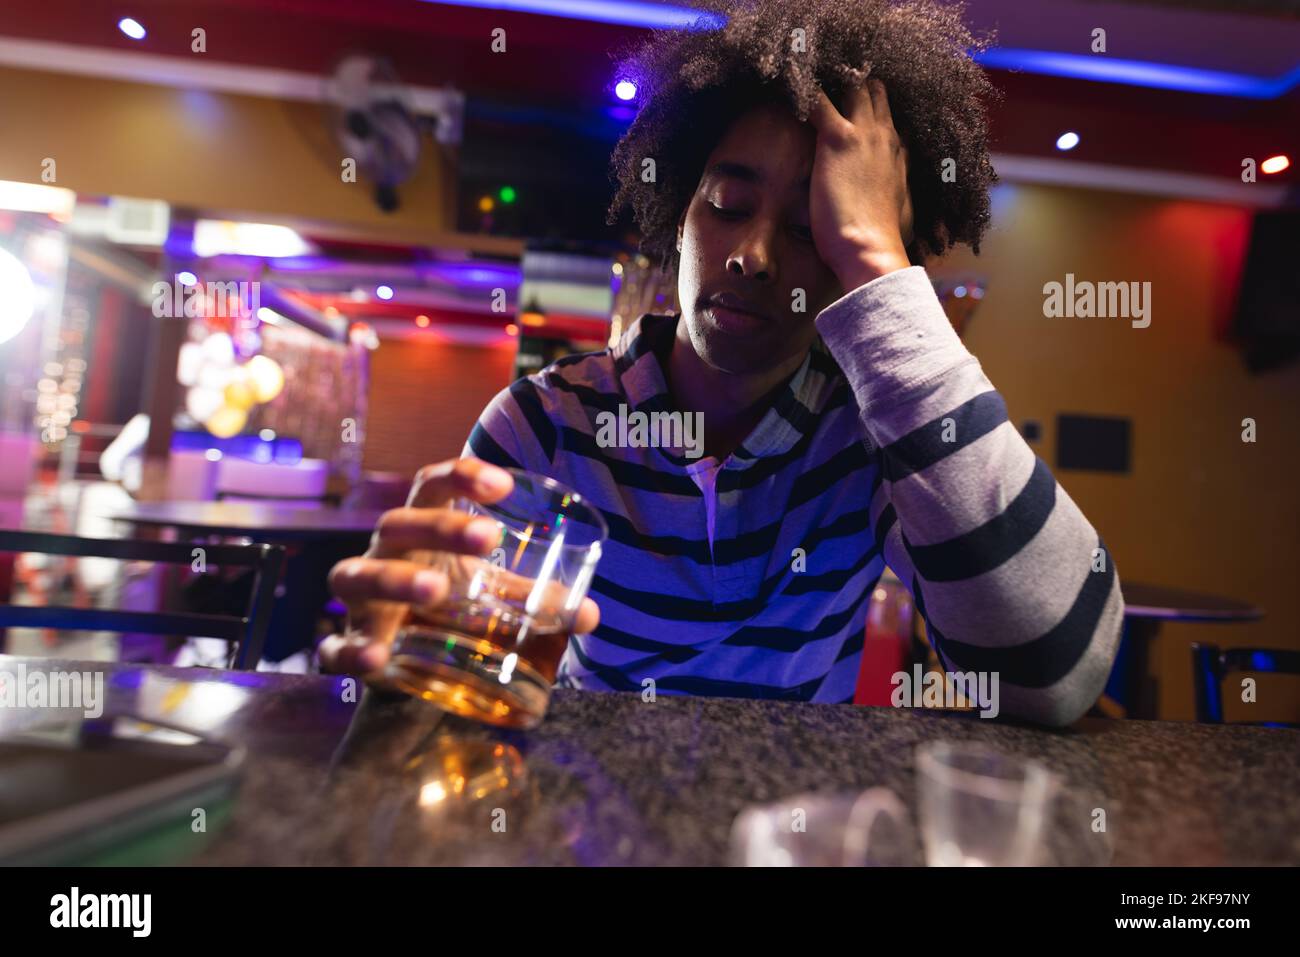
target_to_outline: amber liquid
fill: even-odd
[[[503,727],[525,729],[537,726],[545,714],[553,681],[570,636],[558,620],[527,616],[514,606],[493,602],[475,602],[434,609],[411,609],[409,620],[397,634],[386,676],[396,687],[453,713]]]

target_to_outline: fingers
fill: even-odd
[[[853,125],[867,127],[886,121],[892,124],[892,115],[889,110],[888,100],[883,82],[875,78],[869,78],[864,85],[851,88],[844,93],[845,107],[845,116]]]
[[[386,665],[393,640],[408,615],[411,604],[432,605],[445,601],[450,591],[449,580],[444,572],[416,562],[363,557],[344,560],[332,569],[329,578],[331,589],[348,608],[348,634],[330,636],[319,645],[316,651],[323,671],[365,675],[381,669]]]
[[[358,557],[339,562],[330,572],[329,584],[333,594],[350,607],[373,600],[431,605],[444,601],[449,591],[449,581],[446,573],[427,564],[401,560]]]
[[[880,125],[893,129],[892,114],[884,82],[876,78],[869,78],[863,86],[853,88],[844,92],[845,110],[842,114],[823,90],[818,90],[818,98],[810,113],[809,119],[819,132],[835,130],[837,124],[849,123],[855,126],[868,127]]]
[[[903,193],[902,208],[900,214],[901,235],[905,246],[913,240],[913,209],[908,186],[908,152],[894,125],[886,87],[880,79],[870,78],[865,86],[859,90],[859,104],[869,104],[869,110],[863,105],[864,116],[877,125],[886,130],[893,147]]]
[[[405,507],[386,511],[379,521],[367,555],[338,562],[329,574],[330,589],[349,609],[349,633],[327,637],[317,650],[324,671],[367,675],[384,670],[393,640],[413,606],[435,607],[462,593],[469,578],[482,572],[479,558],[501,543],[502,527],[494,520],[449,508],[458,496],[485,504],[497,503],[514,489],[510,472],[474,458],[451,460],[424,467],[417,474]],[[491,589],[510,601],[525,601],[536,587],[536,581],[503,569],[486,577]],[[572,631],[583,635],[599,625],[599,610],[594,601],[584,597],[573,620]],[[537,595],[540,605],[559,612],[568,594],[564,586],[551,582]]]
[[[584,598],[577,614],[573,628],[573,634],[586,634],[592,632],[599,624],[600,617],[598,605],[590,598]]]
[[[819,89],[818,98],[809,115],[809,120],[819,134],[835,132],[836,128],[846,123],[845,117],[841,114],[827,95],[824,90]]]
[[[456,497],[463,496],[485,504],[491,504],[505,498],[513,488],[513,478],[503,469],[478,459],[466,458],[446,461],[422,468],[417,474],[407,503],[407,507],[445,507]]]
[[[435,550],[480,555],[485,553],[500,542],[501,526],[491,519],[445,508],[419,508],[405,507],[384,512],[378,523],[368,556],[374,558],[400,557],[417,550]]]
[[[875,78],[870,78],[866,85],[872,115],[877,123],[893,125],[892,115],[885,86],[883,82]]]
[[[330,572],[330,587],[348,607],[348,634],[330,636],[320,643],[317,652],[322,671],[369,676],[382,671],[387,664],[394,639],[408,617],[411,604],[433,605],[445,601],[450,589],[446,573],[420,563],[362,557],[342,561]]]
[[[332,635],[321,641],[317,650],[321,670],[330,673],[364,675],[382,670],[389,660],[389,643],[357,635]]]
[[[877,82],[869,79],[865,85],[848,89],[844,94],[847,119],[856,126],[868,126],[873,124],[875,120],[875,114],[872,101],[871,84]]]

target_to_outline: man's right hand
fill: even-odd
[[[381,671],[387,663],[390,644],[403,623],[410,605],[435,606],[447,600],[450,585],[446,574],[426,561],[411,561],[411,553],[431,551],[467,555],[486,555],[499,539],[499,526],[494,521],[451,508],[455,499],[464,498],[488,505],[502,500],[513,490],[513,479],[507,471],[477,459],[455,459],[424,467],[418,472],[405,507],[383,513],[365,555],[340,561],[331,571],[329,580],[332,591],[348,608],[348,633],[326,637],[317,649],[323,671],[365,675]],[[599,622],[598,608],[590,598],[585,598],[573,627],[576,634],[592,631]]]

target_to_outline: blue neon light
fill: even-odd
[[[714,29],[723,25],[725,18],[720,15],[687,7],[634,0],[520,0],[425,0],[440,4],[556,16],[589,21],[652,28]]]
[[[1023,48],[998,47],[971,55],[984,67],[1177,91],[1259,99],[1276,99],[1300,83],[1300,65],[1276,78],[1172,64]],[[651,28],[718,29],[726,23],[725,16],[688,7],[635,0],[424,0],[447,5],[558,16],[572,19]]]
[[[1146,61],[1118,59],[1107,56],[1077,54],[1018,48],[996,48],[973,54],[976,61],[987,68],[1013,70],[1039,74],[1188,92],[1259,99],[1273,99],[1285,94],[1300,81],[1300,65],[1279,77],[1273,78]]]

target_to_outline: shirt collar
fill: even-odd
[[[817,336],[805,359],[752,432],[724,463],[727,469],[745,469],[761,459],[787,453],[815,428],[820,417],[838,391],[847,388],[847,382],[821,338]],[[630,412],[673,412],[664,372],[669,360],[679,315],[646,314],[629,326],[612,349],[613,360]],[[683,469],[699,462],[699,458],[687,458],[683,447],[664,447],[659,450],[667,460]]]

